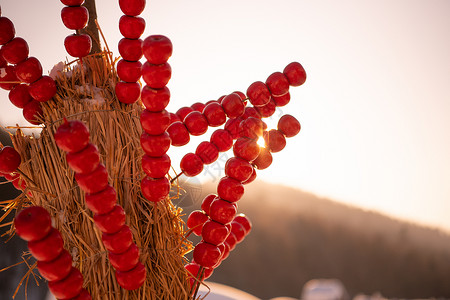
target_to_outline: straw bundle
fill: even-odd
[[[47,209],[53,217],[54,225],[61,233],[65,242],[65,247],[72,255],[77,268],[82,272],[85,280],[85,287],[91,294],[93,299],[189,299],[190,288],[184,267],[185,261],[184,255],[191,250],[191,243],[185,239],[184,225],[180,217],[181,210],[173,205],[170,198],[162,201],[156,205],[144,199],[140,191],[140,181],[143,174],[140,163],[143,154],[139,141],[141,130],[139,116],[143,106],[140,102],[130,105],[124,105],[115,99],[114,86],[118,80],[114,67],[114,62],[109,52],[83,58],[83,64],[79,63],[65,66],[65,70],[56,79],[58,90],[54,99],[43,104],[43,116],[45,126],[39,137],[25,135],[19,128],[13,137],[14,146],[22,156],[21,172],[23,172],[30,196],[16,199],[15,206],[40,205]],[[98,148],[101,155],[101,161],[108,170],[110,183],[117,190],[118,202],[127,213],[127,224],[133,232],[135,242],[141,252],[141,260],[147,268],[147,280],[140,289],[133,291],[126,291],[117,284],[113,269],[108,262],[107,253],[101,241],[101,232],[95,228],[91,212],[85,208],[84,194],[77,185],[73,173],[67,165],[64,154],[56,145],[53,134],[62,122],[63,118],[83,120],[90,130],[91,140]]]

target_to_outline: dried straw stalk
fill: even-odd
[[[184,237],[184,225],[180,217],[181,209],[175,207],[169,198],[155,205],[142,198],[140,190],[140,180],[143,174],[140,164],[142,153],[139,140],[141,129],[139,118],[142,107],[141,102],[130,105],[121,104],[115,97],[114,88],[117,78],[111,54],[105,52],[97,55],[84,58],[84,68],[78,62],[72,67],[66,64],[66,70],[56,79],[58,88],[57,93],[53,100],[43,104],[45,125],[39,137],[25,135],[19,128],[13,137],[14,146],[21,154],[23,162],[20,169],[27,176],[26,183],[32,196],[26,199],[18,198],[14,206],[40,205],[47,209],[53,217],[55,227],[60,230],[65,242],[65,247],[73,256],[76,267],[80,269],[85,279],[85,286],[95,300],[126,299],[188,299],[190,294],[186,271],[183,266],[186,262],[184,255],[191,250],[192,246]],[[127,291],[120,288],[115,279],[114,270],[109,264],[106,252],[101,241],[101,232],[94,226],[92,214],[84,205],[84,194],[76,184],[73,171],[68,168],[63,151],[57,148],[53,134],[64,118],[83,120],[90,129],[91,140],[99,149],[102,162],[109,172],[110,182],[116,189],[119,203],[127,213],[127,224],[133,232],[135,241],[141,252],[141,261],[146,265],[147,279],[143,287],[135,291]],[[98,87],[106,103],[98,105],[89,103],[84,98],[94,98]],[[85,91],[80,91],[78,86],[83,86]]]

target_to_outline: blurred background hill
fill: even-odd
[[[226,284],[243,290],[263,299],[279,296],[289,296],[299,298],[303,285],[309,280],[315,278],[336,278],[341,280],[351,296],[361,293],[370,294],[380,292],[383,296],[391,298],[418,298],[441,297],[450,298],[450,235],[445,232],[401,221],[376,213],[345,205],[288,187],[261,182],[255,182],[246,186],[246,193],[239,203],[239,211],[249,216],[253,223],[253,231],[230,255],[213,274],[210,281]],[[199,209],[203,196],[214,191],[213,185],[200,187],[186,184],[185,188],[187,192],[181,199],[180,205],[185,207],[186,214],[195,209]]]

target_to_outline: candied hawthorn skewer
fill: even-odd
[[[62,21],[66,28],[77,31],[75,33],[66,37],[64,41],[64,45],[67,53],[73,57],[80,58],[87,56],[91,52],[92,46],[92,41],[91,37],[87,34],[79,34],[78,31],[86,27],[89,19],[89,13],[87,8],[82,5],[85,0],[60,0],[65,6],[61,11],[61,17]]]
[[[116,270],[115,274],[117,281],[122,288],[129,290],[133,290],[139,288],[144,283],[146,276],[146,271],[144,266],[139,260],[139,251],[133,240],[132,232],[125,223],[125,213],[122,207],[117,204],[117,195],[115,190],[112,186],[108,184],[108,174],[104,165],[100,163],[100,156],[97,147],[89,142],[90,135],[88,129],[84,123],[80,121],[65,121],[57,130],[54,135],[55,140],[58,147],[67,153],[66,158],[70,168],[75,172],[75,178],[79,186],[85,193],[85,199],[87,207],[95,213],[94,218],[95,225],[99,228],[102,233],[102,240],[103,244],[108,251],[109,260],[111,264]]]
[[[48,286],[51,293],[58,299],[91,299],[90,295],[83,287],[83,277],[79,270],[72,266],[72,258],[68,251],[63,248],[64,242],[60,233],[56,228],[52,227],[50,214],[42,207],[38,206],[32,206],[23,210],[15,217],[14,224],[17,235],[28,242],[28,247],[30,252],[37,261],[37,267],[40,273],[48,282]]]

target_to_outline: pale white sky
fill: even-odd
[[[274,155],[274,163],[270,169],[259,172],[259,179],[290,185],[327,197],[450,230],[450,144],[448,131],[450,127],[450,2],[445,0],[380,0],[314,1],[292,0],[233,0],[225,1],[189,0],[148,1],[143,16],[147,22],[146,34],[166,34],[174,43],[174,53],[170,61],[174,74],[169,84],[172,94],[171,111],[198,101],[205,102],[236,90],[244,91],[255,80],[265,80],[273,71],[280,71],[291,61],[300,61],[307,71],[308,79],[304,86],[291,89],[292,101],[277,114],[294,114],[302,124],[302,133],[289,141],[286,149]],[[13,20],[18,34],[29,42],[31,54],[40,59],[46,71],[66,57],[62,41],[69,33],[60,20],[60,9],[64,6],[57,1],[2,0],[2,14]],[[116,44],[120,38],[117,22],[121,14],[116,0],[97,0],[99,20],[112,51],[118,55]],[[6,92],[0,91],[0,122],[4,124],[22,123],[21,112],[10,104]],[[217,180],[217,166],[211,166],[201,180]],[[185,149],[172,152],[175,163]],[[192,150],[204,138],[199,138],[188,149]]]

